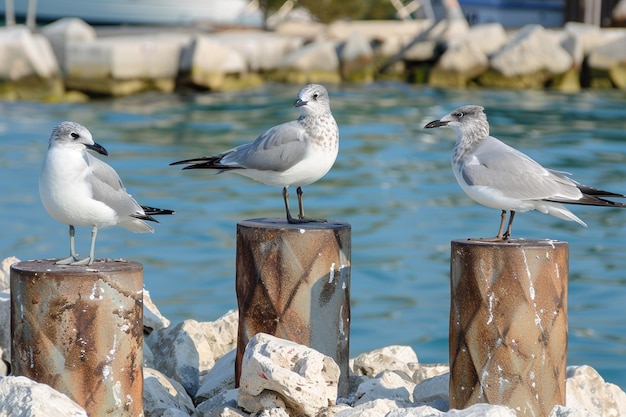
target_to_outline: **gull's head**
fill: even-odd
[[[299,92],[296,100],[294,103],[294,107],[299,107],[303,115],[315,115],[330,112],[330,102],[327,90],[324,86],[317,84],[310,84],[303,87]]]
[[[465,105],[454,110],[445,116],[438,120],[433,121],[425,125],[424,128],[428,128],[449,127],[456,131],[460,138],[472,138],[481,139],[489,135],[489,125],[487,121],[486,115],[482,106],[474,105]]]
[[[65,148],[83,151],[85,149],[90,149],[103,155],[109,155],[105,148],[95,142],[94,141],[89,130],[76,122],[66,121],[61,123],[54,128],[50,137],[49,147],[61,146]]]

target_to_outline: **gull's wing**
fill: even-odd
[[[460,172],[467,184],[471,186],[484,186],[498,190],[506,197],[524,200],[539,200],[550,199],[577,200],[583,197],[575,182],[567,177],[564,173],[548,170],[523,153],[490,136],[488,136],[470,156],[466,157]]]
[[[144,212],[140,205],[127,193],[118,174],[111,166],[87,153],[86,154],[86,159],[92,173],[86,176],[85,181],[90,185],[92,192],[92,198],[105,204],[117,212],[121,219],[126,216],[145,216]]]
[[[276,171],[280,172],[288,169],[303,159],[308,147],[309,135],[305,128],[297,120],[272,127],[257,138],[254,142],[240,146],[224,153],[219,161],[222,166],[233,166],[250,169]]]

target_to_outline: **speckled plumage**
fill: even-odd
[[[516,211],[536,210],[566,220],[575,221],[584,226],[584,222],[565,207],[563,203],[584,205],[626,207],[624,204],[605,199],[601,197],[615,197],[622,198],[626,196],[585,186],[569,178],[566,173],[545,168],[523,153],[505,144],[489,134],[489,125],[483,107],[475,105],[467,105],[459,108],[438,120],[428,123],[424,128],[450,127],[457,132],[457,141],[452,154],[452,168],[457,181],[466,194],[482,205],[502,210],[502,219],[497,238],[506,238],[510,236],[512,222]],[[511,212],[507,233],[502,234],[506,211]]]
[[[169,165],[188,164],[184,169],[213,169],[221,172],[229,170],[271,186],[283,187],[283,194],[288,222],[312,221],[304,218],[303,212],[301,187],[317,181],[329,171],[336,159],[339,147],[339,134],[337,124],[331,112],[328,92],[324,86],[316,84],[308,84],[300,90],[293,106],[300,108],[301,114],[296,120],[274,126],[262,134],[253,142],[239,146],[219,154],[174,162]],[[297,186],[300,205],[299,220],[291,218],[288,206],[287,191],[288,186]]]

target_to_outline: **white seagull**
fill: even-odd
[[[158,222],[151,215],[171,214],[175,211],[143,206],[137,203],[126,191],[119,176],[113,168],[88,153],[87,148],[103,155],[108,155],[106,149],[94,141],[88,129],[78,123],[66,121],[61,123],[53,129],[39,179],[39,192],[42,203],[47,212],[58,222],[69,225],[70,243],[70,257],[57,261],[58,265],[91,265],[94,260],[94,250],[98,228],[120,225],[134,232],[151,232],[155,230],[143,220]],[[75,226],[92,226],[91,248],[89,257],[80,260],[75,250]]]
[[[506,239],[510,237],[512,224],[516,212],[535,210],[569,221],[575,221],[586,227],[585,223],[565,207],[562,203],[595,206],[626,207],[626,204],[608,200],[601,197],[626,198],[626,195],[592,188],[581,184],[568,177],[568,173],[545,168],[525,154],[507,145],[489,134],[489,125],[483,107],[476,105],[466,105],[455,110],[438,120],[428,123],[424,128],[450,127],[457,133],[457,139],[452,156],[452,168],[457,181],[465,193],[478,203],[485,206],[502,210],[500,227],[496,239]],[[507,230],[503,235],[506,211],[511,211]]]
[[[171,163],[170,165],[190,164],[182,169],[213,169],[221,172],[230,170],[270,186],[282,187],[287,220],[290,223],[302,223],[320,221],[326,221],[321,219],[310,219],[305,217],[302,200],[302,186],[310,184],[322,178],[332,167],[338,154],[339,142],[338,126],[331,112],[328,92],[322,85],[310,84],[301,89],[294,104],[301,112],[300,117],[296,120],[274,126],[258,137],[254,142],[246,144],[216,155],[184,160]],[[299,209],[298,219],[290,215],[287,187],[297,186]]]

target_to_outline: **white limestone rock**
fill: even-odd
[[[356,400],[354,404],[356,406],[378,399],[388,399],[396,402],[399,407],[407,407],[413,400],[413,391],[416,385],[411,381],[403,378],[398,374],[392,371],[383,371],[374,378],[369,379],[363,383],[359,385],[355,395]]]
[[[190,395],[194,396],[198,390],[201,378],[212,368],[216,360],[231,350],[236,347],[238,316],[237,312],[231,311],[214,322],[205,322],[201,323],[194,320],[187,320],[177,325],[153,331],[146,340],[154,356],[154,365],[159,370],[182,384]]]
[[[103,38],[98,38],[89,42],[68,42],[66,52],[66,71],[68,77],[88,79],[93,78],[97,79],[107,77],[120,80],[139,79],[174,78],[178,75],[179,60],[182,48],[188,43],[189,37],[184,35],[162,33],[143,36],[123,36]]]
[[[300,37],[289,36],[285,36],[270,32],[262,31],[226,31],[213,35],[221,44],[239,52],[243,57],[246,63],[248,70],[256,72],[263,72],[278,69],[287,55],[299,49],[304,43],[304,39]]]
[[[511,77],[535,73],[541,71],[547,71],[552,74],[562,74],[571,68],[573,64],[573,57],[559,44],[559,40],[555,36],[539,25],[526,25],[511,39],[509,43],[493,56],[490,61],[490,66],[506,77]]]
[[[143,291],[143,323],[144,329],[149,333],[154,330],[164,328],[170,326],[170,321],[161,314],[158,308],[155,303],[151,299],[149,291],[144,288]]]
[[[449,400],[449,387],[450,373],[445,373],[423,381],[416,385],[413,391],[412,395],[414,403],[430,403],[434,401],[441,400],[448,402]]]
[[[574,409],[559,405],[556,405],[551,411],[548,417],[598,417],[598,416],[587,411],[586,410]]]
[[[4,376],[7,375],[8,368],[7,364],[10,364],[11,360],[11,330],[10,326],[11,320],[11,313],[10,306],[11,308],[10,294],[8,290],[0,292],[0,359],[2,359],[2,363],[0,363],[0,376]]]
[[[143,394],[143,404],[144,412],[146,417],[164,417],[167,410],[177,410],[183,413],[187,416],[195,416],[195,408],[191,399],[180,384],[155,369],[145,368],[143,370],[144,385]],[[170,411],[170,416],[175,417],[175,416]]]
[[[192,320],[188,320],[175,326],[157,330],[151,333],[149,337],[145,339],[153,354],[154,358],[153,362],[156,369],[182,385],[189,395],[194,396],[199,386],[199,354],[195,344],[193,335],[197,335],[198,322]]]
[[[306,73],[317,72],[334,73],[339,77],[339,59],[337,54],[335,41],[317,41],[307,45],[288,55],[281,65],[281,68]]]
[[[440,411],[431,407],[426,406],[418,407],[411,409],[401,409],[393,411],[386,415],[385,417],[517,417],[516,413],[511,409],[504,406],[484,404],[477,404],[462,410],[452,410],[445,412]]]
[[[66,48],[69,42],[89,42],[95,40],[97,36],[95,29],[81,19],[73,17],[62,18],[42,27],[40,30],[42,35],[46,37],[50,43],[62,71],[65,71]]]
[[[0,27],[0,80],[5,80],[16,81],[27,77],[34,76],[44,79],[57,77],[59,73],[59,69],[57,61],[51,46],[47,39],[41,35],[32,33],[26,26],[17,25],[8,27]]]
[[[321,409],[336,402],[340,369],[333,359],[305,346],[262,333],[258,333],[249,342],[242,359],[242,372],[238,397],[238,405],[250,412],[257,413],[264,409],[277,407],[284,408],[292,414],[298,415],[313,416]]]
[[[182,74],[188,74],[190,82],[198,86],[213,89],[221,89],[224,85],[225,81],[228,76],[236,75],[238,77],[242,77],[248,72],[246,61],[244,57],[240,52],[233,48],[224,44],[213,36],[209,35],[196,35],[191,42],[188,47],[184,48],[180,62],[180,69]]]
[[[197,407],[196,410],[198,417],[246,417],[249,415],[237,407],[237,401],[238,389],[231,389],[222,391],[213,397],[200,403]]]
[[[403,346],[395,345],[374,350],[360,355],[356,358],[350,361],[351,365],[350,367],[353,373],[357,375],[367,375],[373,377],[386,370],[397,371],[402,371],[408,375],[412,375],[418,364],[418,359],[416,354],[412,348],[408,346]]]
[[[327,26],[327,36],[331,39],[338,41],[345,41],[356,32],[360,33],[365,39],[373,39],[379,41],[383,41],[390,38],[400,37],[411,38],[411,39],[428,28],[431,23],[424,19],[418,20],[365,20],[355,21],[337,20]]]
[[[589,366],[571,366],[567,368],[566,377],[566,404],[568,408],[574,409],[585,410],[595,415],[602,417],[614,417],[626,415],[626,394],[617,385],[605,382],[595,369]]]
[[[194,403],[200,403],[217,395],[222,392],[235,388],[235,371],[236,349],[233,349],[216,361],[213,367],[209,370],[199,388],[194,398]]]
[[[442,374],[449,373],[449,366],[446,364],[419,364],[417,368],[412,375],[412,379],[415,384],[418,384],[425,380]]]
[[[370,82],[374,80],[374,53],[368,39],[358,32],[353,32],[340,47],[338,54],[340,62],[343,79],[347,81],[365,81]]]
[[[85,410],[67,396],[56,391],[46,384],[41,384],[22,376],[18,377],[4,377],[0,378],[0,415],[14,417],[87,417]]]
[[[12,256],[6,258],[2,260],[0,271],[0,291],[10,290],[10,266],[21,261],[17,257]]]
[[[386,399],[376,399],[376,400],[364,403],[352,408],[342,410],[335,414],[335,417],[374,417],[387,416],[390,411],[398,409],[397,403],[394,401]]]

